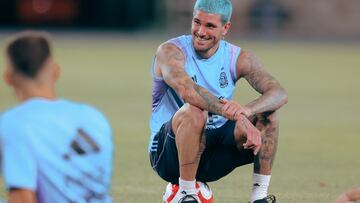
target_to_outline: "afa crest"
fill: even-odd
[[[219,83],[221,88],[224,88],[228,86],[228,80],[225,72],[221,72],[220,74]]]

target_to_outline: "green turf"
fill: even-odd
[[[342,191],[351,186],[360,185],[360,106],[360,79],[360,43],[264,42],[233,40],[245,48],[253,50],[262,60],[270,72],[279,79],[289,94],[289,102],[281,111],[281,125],[279,146],[271,183],[270,192],[276,194],[280,203],[319,203],[330,202]],[[149,135],[148,122],[151,106],[151,86],[150,69],[151,61],[157,46],[163,40],[145,39],[141,36],[134,37],[124,36],[102,36],[93,35],[83,37],[57,36],[55,46],[56,57],[62,68],[62,76],[58,84],[59,96],[90,103],[103,110],[110,120],[114,130],[114,141],[116,145],[113,173],[112,192],[115,202],[133,203],[160,202],[162,193],[166,184],[151,169],[146,149]],[[210,183],[216,203],[248,202],[251,186],[251,165],[238,169],[230,175],[215,183]],[[14,96],[2,81],[0,87],[0,111],[15,104]],[[242,104],[254,98],[258,95],[251,90],[243,80],[235,96]],[[3,58],[1,58],[1,72],[3,69]]]

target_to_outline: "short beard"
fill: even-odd
[[[194,41],[192,42],[193,44],[194,50],[200,55],[205,55],[207,53],[213,48],[220,42],[220,39],[216,41],[212,41],[210,45],[208,45],[210,46],[204,49],[197,49],[194,45]]]

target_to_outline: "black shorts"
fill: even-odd
[[[236,146],[234,138],[234,133],[235,121],[227,121],[222,127],[212,130],[206,130],[205,134],[206,136],[206,147],[201,157],[196,177],[197,181],[208,182],[215,181],[227,175],[237,167],[248,164],[253,163],[254,159],[253,150],[249,149],[243,149],[239,150]],[[174,184],[178,184],[179,172],[179,166],[178,155],[175,140],[175,135],[172,129],[172,119],[162,126],[159,132],[154,136],[154,143],[157,143],[157,151],[150,151],[150,160],[152,168],[156,171],[159,176],[166,181]]]

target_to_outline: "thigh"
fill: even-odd
[[[154,142],[157,142],[157,150],[150,153],[150,158],[151,166],[162,179],[166,181],[174,184],[178,182],[179,175],[179,165],[178,156],[175,139],[175,136],[172,129],[172,118],[166,123],[164,124],[158,133],[154,136]]]
[[[210,130],[206,130],[205,134],[206,136],[206,148],[209,149],[216,147],[214,148],[221,146],[228,147],[232,147],[236,146],[236,143],[234,137],[234,131],[236,123],[237,122],[228,120],[224,125],[219,128]]]
[[[216,181],[227,175],[232,172],[236,168],[244,165],[254,163],[254,157],[252,149],[245,149],[239,150],[235,147],[226,147],[222,146],[220,147],[214,148],[210,150],[205,150],[201,158],[196,178],[197,180],[205,182],[209,182]]]
[[[207,182],[215,181],[227,175],[237,167],[251,163],[253,163],[254,159],[253,151],[244,149],[240,150],[237,149],[233,134],[235,125],[234,121],[229,121],[220,128],[214,130],[206,131],[205,135],[206,137],[206,147],[201,157],[197,174],[196,179],[200,181]],[[178,156],[175,139],[175,135],[172,129],[172,119],[162,126],[160,130],[155,136],[154,141],[158,143],[158,146],[156,151],[151,152],[150,157],[152,167],[163,180],[174,184],[178,184],[178,179],[180,175]]]
[[[235,121],[227,121],[223,126],[219,128],[214,130],[206,131],[206,148],[201,158],[197,174],[197,179],[201,181],[208,182],[215,181],[227,175],[236,168],[240,166],[248,164],[253,163],[254,159],[253,150],[249,149],[237,149],[234,135]]]

